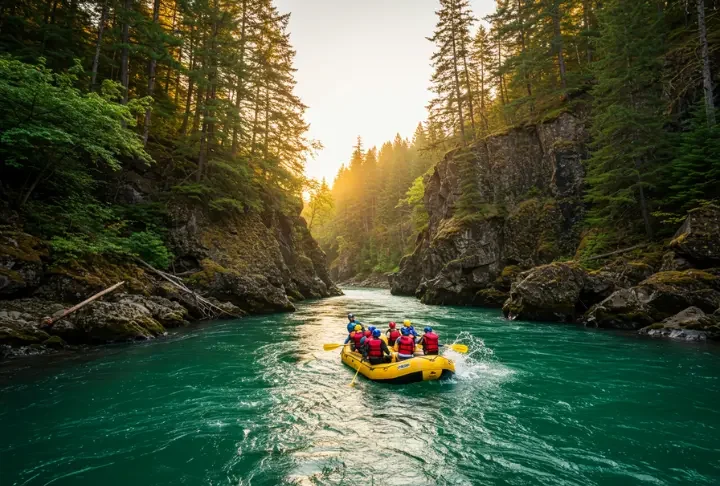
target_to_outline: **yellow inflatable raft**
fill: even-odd
[[[386,383],[401,384],[450,378],[454,374],[455,370],[453,361],[440,355],[432,355],[428,356],[420,355],[407,360],[383,364],[372,365],[367,361],[362,361],[362,355],[351,350],[349,343],[343,347],[341,354],[341,361],[355,370],[359,369],[359,373],[371,380]]]

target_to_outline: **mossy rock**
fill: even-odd
[[[124,281],[123,291],[145,295],[151,295],[155,287],[154,279],[142,268],[135,264],[124,262],[118,262],[98,256],[75,261],[58,263],[49,268],[50,280],[40,288],[40,294],[53,300],[72,301],[88,297],[119,282]]]
[[[65,347],[66,345],[65,341],[60,337],[58,336],[51,336],[51,337],[41,343],[45,346],[54,349],[61,349]]]
[[[27,262],[33,262],[37,263],[48,256],[47,247],[43,241],[36,237],[20,231],[0,231],[0,258],[10,258]]]
[[[509,296],[509,292],[505,292],[492,288],[484,289],[477,292],[473,301],[473,305],[481,307],[497,308],[501,308]]]

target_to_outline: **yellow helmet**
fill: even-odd
[[[403,323],[404,326],[406,327],[410,327],[411,325],[411,321],[409,320],[405,320]]]
[[[358,324],[359,325],[355,325],[354,330],[356,331],[360,331],[362,330],[362,326]]]

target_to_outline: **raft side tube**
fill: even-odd
[[[385,383],[402,384],[424,381],[431,381],[451,378],[455,370],[453,361],[440,355],[417,356],[413,358],[401,361],[374,365],[362,360],[362,355],[350,350],[350,345],[343,347],[341,354],[342,362],[355,370],[359,369],[359,373],[371,380]]]

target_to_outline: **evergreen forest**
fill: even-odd
[[[304,159],[320,145],[306,137],[305,107],[295,93],[294,55],[288,32],[289,15],[279,13],[271,0],[151,0],[7,0],[0,7],[0,200],[6,225],[22,220],[26,230],[49,242],[54,259],[64,261],[98,255],[123,258],[140,256],[163,269],[173,260],[166,241],[168,209],[174,201],[200,209],[218,218],[265,210],[296,211],[305,182],[303,174]]]
[[[396,270],[401,257],[413,251],[418,234],[428,225],[423,203],[424,175],[448,153],[460,161],[462,195],[455,208],[457,218],[481,218],[502,213],[503,208],[487,206],[477,194],[477,168],[470,163],[472,150],[489,137],[501,135],[514,128],[538,125],[569,111],[586,119],[592,140],[585,163],[585,215],[582,231],[592,233],[588,251],[598,253],[626,246],[633,242],[654,241],[671,235],[688,210],[720,198],[720,127],[717,122],[717,87],[720,68],[720,3],[716,0],[605,0],[497,0],[494,13],[478,19],[467,0],[438,0],[436,29],[426,39],[434,44],[430,85],[433,97],[427,108],[427,119],[419,125],[410,141],[399,136],[377,148],[365,148],[360,138],[330,187],[325,181],[314,186],[304,213],[313,233],[329,256],[339,277]]]

